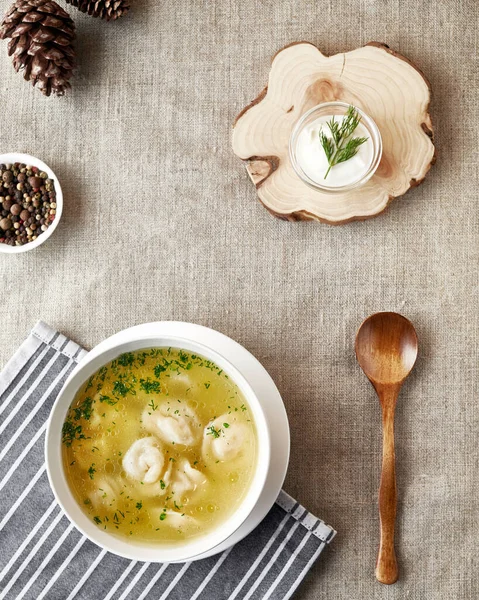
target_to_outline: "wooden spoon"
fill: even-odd
[[[418,349],[417,335],[411,322],[400,314],[389,312],[375,313],[365,320],[357,332],[355,345],[356,357],[362,369],[376,390],[382,408],[383,446],[382,469],[379,494],[380,534],[380,544],[376,568],[376,578],[382,583],[391,584],[397,581],[398,569],[394,547],[394,533],[396,513],[397,496],[395,470],[394,431],[394,415],[397,398],[404,381],[411,371],[416,361]]]

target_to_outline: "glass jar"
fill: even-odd
[[[296,173],[302,181],[315,190],[327,193],[343,193],[359,187],[368,181],[376,171],[382,156],[382,140],[378,127],[371,117],[358,108],[354,107],[361,118],[360,122],[361,130],[353,133],[353,137],[368,137],[371,143],[372,152],[368,149],[370,156],[363,170],[358,173],[357,177],[343,185],[328,185],[326,180],[320,181],[313,178],[305,172],[305,165],[301,163],[301,152],[298,153],[298,141],[305,129],[320,118],[335,116],[345,116],[351,104],[337,101],[319,104],[308,111],[299,119],[292,131],[289,144],[289,154],[292,165]],[[321,152],[325,152],[321,146],[318,134],[318,142]],[[347,161],[339,165],[347,165]]]

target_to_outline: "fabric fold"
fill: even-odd
[[[245,539],[221,554],[199,561],[183,564],[161,564],[130,561],[104,551],[79,533],[56,504],[47,479],[43,448],[45,431],[50,410],[67,377],[87,352],[76,343],[39,321],[0,374],[0,588],[0,597],[9,600],[17,599],[54,600],[92,599],[119,600],[167,599],[189,600],[264,599],[281,600],[290,598],[336,532],[283,491],[262,523]]]

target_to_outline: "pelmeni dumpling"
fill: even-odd
[[[155,497],[161,497],[170,493],[170,487],[173,467],[172,462],[168,462],[168,466],[159,480],[153,483],[136,482],[136,491],[140,496],[152,498]]]
[[[192,394],[188,397],[193,397],[196,386],[195,382],[194,382],[187,371],[183,371],[173,377],[169,378],[166,385],[168,390],[169,396],[173,398],[178,398],[182,400],[182,402],[188,398],[187,394]]]
[[[154,436],[142,438],[135,441],[125,454],[122,462],[123,468],[129,477],[138,481],[144,482],[146,484],[151,484],[157,482],[160,478],[163,472],[165,464],[165,457],[160,443]]]
[[[90,429],[98,429],[103,427],[106,422],[114,420],[118,413],[119,407],[123,407],[123,404],[116,398],[112,395],[107,395],[97,391],[92,397],[92,404],[93,408],[88,423]]]
[[[120,492],[120,484],[111,476],[107,475],[95,482],[98,487],[92,491],[89,497],[93,505],[97,508],[103,506],[111,506],[115,501],[117,499]]]
[[[231,460],[239,456],[245,444],[249,443],[250,432],[245,424],[238,421],[229,414],[224,414],[209,423],[207,427],[204,429],[202,450],[204,459],[208,461],[215,460],[226,461]]]
[[[145,409],[142,416],[143,427],[148,431],[159,437],[165,444],[176,445],[192,446],[199,440],[201,433],[201,425],[194,410],[185,402],[165,402],[155,410]]]
[[[193,467],[186,458],[182,458],[178,463],[174,465],[173,471],[171,477],[170,489],[178,499],[185,494],[189,494],[195,491],[203,485],[207,481],[207,477],[201,472]]]
[[[83,439],[78,443],[74,456],[76,465],[81,468],[86,470],[94,463],[104,459],[110,451],[109,441],[108,441],[107,436],[93,438]]]

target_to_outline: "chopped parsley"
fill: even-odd
[[[82,418],[89,420],[91,416],[93,411],[92,407],[93,401],[91,397],[87,397],[78,407],[74,407],[73,410],[75,420],[79,420]]]
[[[114,406],[119,401],[113,399],[109,396],[105,395],[101,395],[100,394],[99,399],[101,403],[105,403],[109,405]]]
[[[95,463],[91,463],[93,464],[89,467],[88,472],[90,479],[94,480],[93,479],[96,471],[95,467],[94,469]]]
[[[148,378],[149,379],[140,379],[140,388],[148,394],[153,393],[160,393],[161,390],[159,381],[152,381]]]
[[[96,524],[101,524],[102,522],[102,521],[99,516],[94,516],[93,519]]]
[[[62,430],[62,441],[67,447],[71,447],[73,440],[87,439],[85,435],[83,434],[81,425],[77,425],[72,422],[67,420],[63,425]]]
[[[154,401],[155,400],[151,399],[148,405],[148,407],[149,405],[154,412],[158,407],[158,405],[154,403]]]
[[[231,426],[227,423],[223,423],[223,427],[225,428],[229,428]]]
[[[204,383],[205,388],[208,389],[209,389],[209,388],[211,384],[212,383]]]
[[[133,388],[133,385],[127,385],[123,382],[119,380],[118,380],[114,382],[113,389],[113,394],[115,395],[119,395],[123,397],[124,397],[129,393],[136,394],[136,393]]]
[[[162,521],[166,519],[167,515],[165,512],[162,512],[159,517],[160,521]]]
[[[125,367],[130,366],[133,364],[134,360],[134,354],[131,352],[121,354],[117,360],[117,361],[119,365]]]
[[[221,429],[217,429],[213,426],[206,427],[208,432],[207,435],[211,435],[215,438],[219,438],[222,430]]]
[[[160,480],[160,486],[162,490],[165,489],[166,486],[163,480]]]
[[[136,504],[136,508],[139,510],[143,509],[142,508],[142,502],[137,502]]]
[[[166,371],[167,367],[163,365],[159,364],[157,364],[154,368],[154,374],[156,378],[160,378],[162,372]]]
[[[104,382],[108,369],[106,366],[104,366],[100,368],[97,374],[98,378],[102,381]]]

